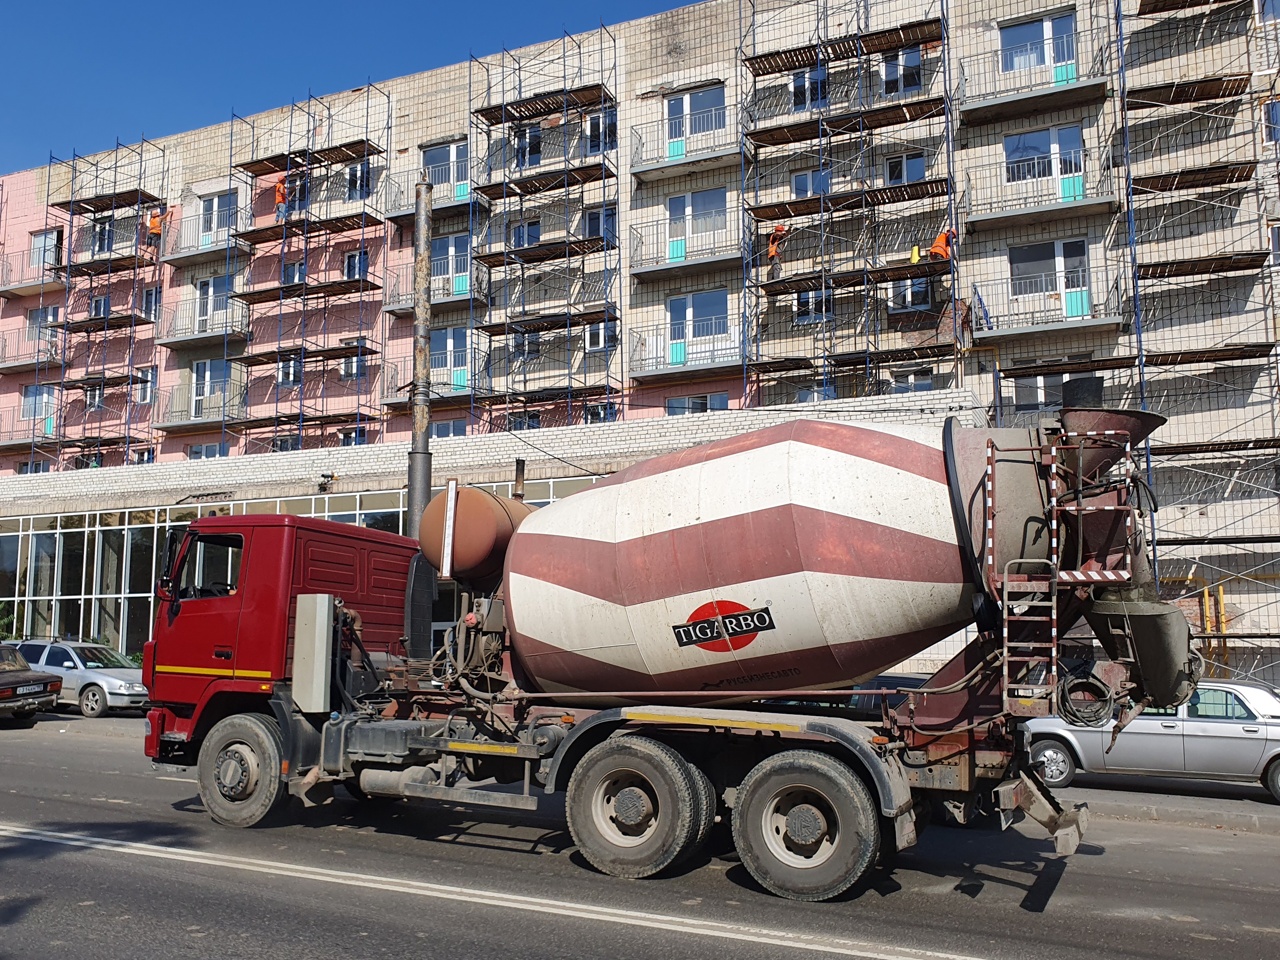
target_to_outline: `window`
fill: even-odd
[[[613,320],[588,324],[585,328],[585,347],[588,352],[592,352],[613,349],[617,343],[617,322]]]
[[[1201,688],[1194,693],[1188,705],[1187,718],[1202,719],[1247,721],[1256,719],[1255,715],[1240,699],[1237,695],[1229,691],[1223,690]]]
[[[444,285],[445,296],[463,295],[469,292],[469,284],[452,282],[453,278],[460,278],[464,280],[469,277],[470,253],[470,235],[465,233],[450,236],[436,237],[431,240],[431,269],[433,281],[439,277]]]
[[[1011,296],[1057,301],[1066,318],[1090,315],[1087,243],[1082,239],[1053,241],[1009,248]]]
[[[1001,70],[1006,73],[1034,69],[1053,63],[1055,80],[1075,80],[1074,67],[1075,58],[1075,13],[1071,12],[1057,16],[1007,25],[1000,28],[1001,55]]]
[[[830,165],[825,165],[817,169],[800,172],[792,175],[792,194],[794,199],[803,199],[810,196],[825,195],[831,192],[832,186],[832,171]]]
[[[518,128],[515,135],[516,167],[521,168],[536,166],[540,164],[542,155],[542,139],[540,126]]]
[[[367,444],[367,428],[362,425],[347,429],[341,432],[341,446],[345,447],[356,446],[361,446]]]
[[[226,441],[221,443],[194,444],[187,447],[187,457],[191,460],[222,458],[229,456],[229,445]]]
[[[344,258],[344,277],[348,280],[363,280],[367,278],[369,262],[368,250],[361,250],[347,253]]]
[[[1004,136],[1006,182],[1015,183],[1044,178],[1078,176],[1083,171],[1083,148],[1082,127],[1078,124],[1064,126]],[[1063,199],[1082,199],[1082,190],[1080,197],[1063,193]]]
[[[135,369],[134,378],[134,394],[135,402],[139,404],[149,404],[153,402],[157,369],[154,365]]]
[[[465,436],[467,423],[466,417],[456,419],[431,421],[430,426],[430,435],[432,439],[441,439],[451,437],[460,437]]]
[[[61,265],[63,249],[63,233],[61,229],[55,229],[36,232],[31,235],[30,254],[29,266],[36,267]]]
[[[78,670],[79,666],[71,652],[68,648],[58,645],[50,645],[45,657],[44,666],[62,669]]]
[[[73,469],[94,469],[102,467],[104,462],[103,454],[99,452],[83,453],[75,455],[72,463]]]
[[[233,288],[231,276],[216,276],[211,278],[198,281],[197,286],[196,311],[196,329],[192,332],[209,332],[209,320],[216,314],[226,312],[229,295]]]
[[[916,369],[896,371],[892,373],[892,392],[898,394],[933,390],[933,373],[932,368],[925,367]]]
[[[584,423],[602,423],[613,422],[617,420],[618,412],[616,404],[612,401],[604,401],[606,402],[588,403],[584,409]]]
[[[234,221],[237,205],[237,195],[235,191],[229,191],[215,196],[203,198],[201,202],[201,212],[199,244],[201,248],[212,246],[219,235],[224,235],[230,229]]]
[[[295,387],[301,384],[303,375],[303,363],[301,357],[291,357],[279,361],[277,365],[277,386],[284,387]]]
[[[540,411],[526,411],[518,413],[508,414],[508,431],[521,431],[539,429],[541,425],[540,420]]]
[[[585,154],[590,155],[597,155],[617,149],[617,115],[616,108],[611,107],[601,112],[590,115],[586,121],[587,135],[585,145]]]
[[[86,387],[84,392],[85,398],[85,408],[87,412],[95,412],[103,410],[104,406],[104,396],[105,390],[102,384],[91,385]]]
[[[20,475],[43,474],[50,472],[50,461],[28,461],[17,464],[17,473]]]
[[[225,359],[195,361],[192,365],[192,378],[191,411],[193,419],[202,419],[210,415],[220,415],[222,408],[221,402],[210,402],[225,395],[230,381],[230,362]]]
[[[922,89],[922,75],[921,52],[919,46],[911,46],[885,55],[882,72],[884,96],[917,93]]]
[[[96,295],[91,297],[89,315],[92,318],[107,318],[111,315],[110,297],[108,293],[103,295]]]
[[[667,159],[682,159],[686,154],[686,140],[726,129],[725,95],[724,86],[714,86],[673,96],[667,99],[667,136],[668,144]]]
[[[926,163],[924,154],[920,152],[889,157],[886,161],[885,174],[885,181],[887,185],[898,185],[923,181],[926,176]]]
[[[1271,241],[1271,252],[1272,250],[1271,265],[1274,267],[1280,266],[1280,226],[1272,225],[1269,230]]]
[[[142,447],[133,449],[131,456],[132,464],[141,465],[150,464],[155,462],[155,449],[152,447]]]
[[[56,340],[57,332],[54,326],[58,321],[59,308],[54,305],[28,309],[26,317],[26,341],[31,342],[42,340],[50,342]]]
[[[890,286],[889,311],[901,311],[927,309],[931,302],[931,286],[929,278],[914,278],[892,282]]]
[[[347,169],[347,201],[359,201],[367,199],[371,194],[371,172],[369,160],[366,159],[351,165]]]
[[[296,451],[302,449],[302,441],[300,436],[295,434],[272,438],[271,448],[272,452],[287,452]]]
[[[1280,100],[1270,100],[1265,103],[1264,133],[1266,141],[1273,143],[1280,142]]]
[[[459,369],[465,371],[469,364],[467,345],[468,331],[466,327],[458,327],[433,329],[430,334],[430,365],[432,370]],[[466,385],[464,376],[457,386],[461,387]]]
[[[309,175],[305,173],[293,173],[288,176],[286,183],[289,199],[289,207],[291,211],[305,210],[309,205]]]
[[[799,403],[806,403],[837,399],[837,390],[834,384],[823,385],[820,381],[812,384],[797,387],[794,402]]]
[[[466,188],[469,182],[468,159],[468,145],[466,140],[454,143],[425,148],[422,152],[422,167],[427,170],[429,182],[436,186],[453,184],[460,188],[462,192],[455,190],[451,196],[455,199],[465,199],[467,195]]]
[[[1277,0],[1259,0],[1259,6],[1258,15],[1260,20],[1264,22],[1270,22],[1280,19],[1280,2]]]
[[[1063,383],[1075,377],[1096,377],[1096,372],[1073,374],[1048,374],[1014,379],[1014,411],[1023,412],[1047,411],[1060,409],[1062,404]],[[1090,359],[1087,354],[1080,357],[1070,357],[1067,359]]]
[[[666,400],[666,415],[673,416],[728,409],[728,392],[715,393],[680,397],[671,397]]]
[[[350,356],[343,357],[340,364],[340,378],[344,380],[354,380],[367,376],[367,366],[368,354],[364,352],[365,342],[361,340],[353,344],[361,351]]]
[[[828,102],[828,80],[826,67],[821,65],[805,71],[798,71],[793,74],[791,84],[793,110],[797,112],[826,107]]]
[[[820,322],[834,316],[834,293],[830,290],[825,291],[801,292],[797,294],[795,318],[796,324],[804,324]]]
[[[51,417],[54,413],[54,386],[50,384],[24,385],[22,391],[21,420],[31,420]]]
[[[520,361],[529,361],[540,357],[540,334],[536,332],[517,332],[513,338],[511,351],[513,359]]]
[[[162,295],[160,286],[147,287],[142,291],[141,306],[142,318],[149,322],[154,323],[159,322]]]
[[[178,598],[185,601],[229,596],[238,587],[243,541],[242,536],[227,534],[203,534],[188,545],[175,578]]]
[[[541,221],[535,219],[513,224],[510,228],[509,246],[515,249],[537,245],[541,239]]]
[[[585,212],[584,219],[584,231],[586,237],[603,237],[610,248],[616,246],[617,238],[617,207],[611,204]]]
[[[668,259],[682,260],[689,252],[685,243],[689,237],[705,237],[711,234],[721,233],[727,229],[727,192],[725,188],[715,188],[667,198],[668,222]]]
[[[306,279],[306,263],[305,259],[282,263],[282,285],[299,284],[304,283]]]
[[[671,341],[682,341],[691,336],[695,339],[716,336],[726,336],[728,332],[728,289],[720,289],[671,298],[668,302],[669,332]]]
[[[91,239],[91,255],[96,256],[107,254],[114,248],[114,221],[109,218],[94,220],[90,221]]]

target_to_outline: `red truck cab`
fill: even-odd
[[[233,713],[265,712],[274,684],[290,679],[297,595],[312,593],[334,594],[362,614],[365,645],[372,651],[403,653],[405,595],[411,561],[420,548],[414,539],[353,525],[285,515],[209,517],[195,521],[167,550],[167,568],[157,586],[157,611],[151,640],[144,647],[143,678],[155,706],[148,714],[145,753],[156,761],[193,765],[202,735],[220,719]]]

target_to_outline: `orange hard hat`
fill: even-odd
[[[786,227],[781,224],[777,224],[774,228],[774,233],[782,233],[786,231]]]

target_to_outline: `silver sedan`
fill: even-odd
[[[1074,726],[1057,717],[1033,719],[1027,723],[1033,759],[1043,763],[1043,778],[1050,787],[1068,786],[1078,771],[1094,774],[1116,773],[1242,781],[1260,781],[1280,801],[1280,691],[1273,687],[1251,681],[1202,681],[1188,703],[1169,709],[1148,708],[1121,732],[1109,754],[1105,751],[1111,739],[1114,720],[1100,728]]]
[[[142,708],[148,703],[148,693],[142,682],[142,670],[113,649],[101,644],[65,641],[27,641],[19,644],[19,649],[31,664],[62,677],[62,701],[77,704],[85,717],[93,718],[101,716],[109,709]]]

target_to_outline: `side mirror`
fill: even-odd
[[[176,599],[173,582],[171,578],[167,576],[163,576],[158,580],[155,590],[156,597],[163,602],[170,603]]]

